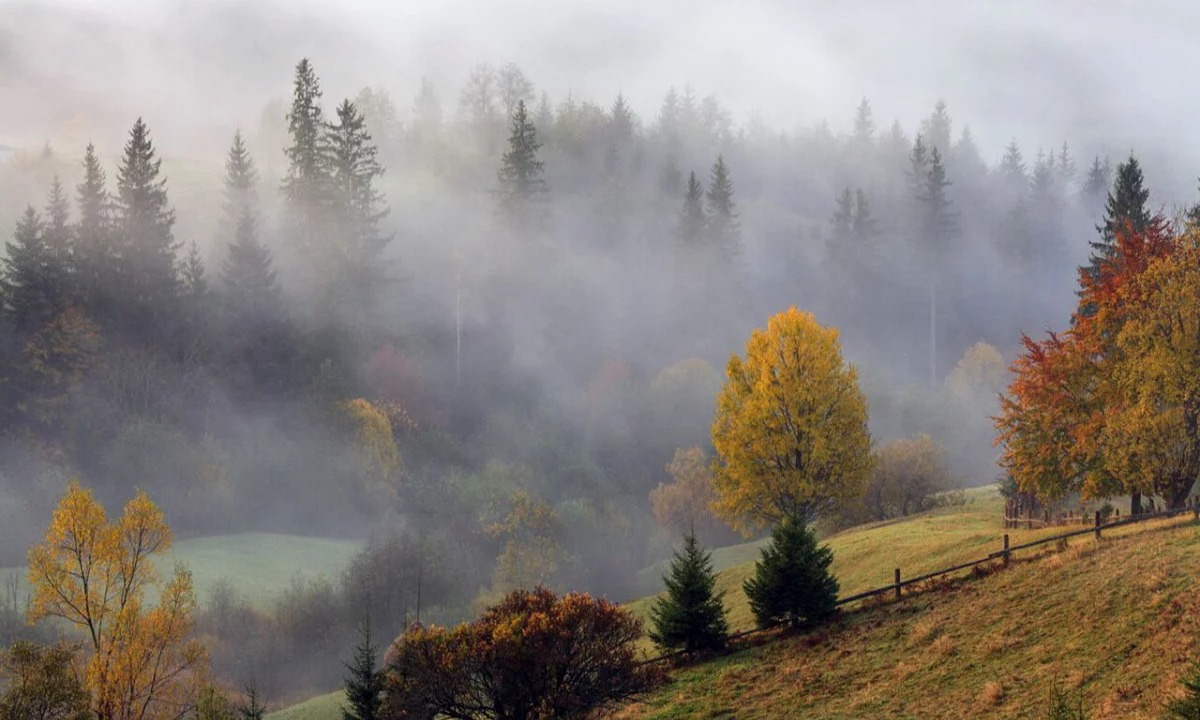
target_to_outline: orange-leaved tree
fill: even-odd
[[[85,678],[97,720],[175,720],[191,710],[206,669],[206,654],[202,645],[192,639],[195,600],[190,573],[178,565],[168,582],[161,584],[152,559],[168,550],[173,538],[161,512],[142,491],[127,503],[120,519],[110,522],[91,492],[72,481],[55,511],[43,542],[29,551],[29,580],[33,590],[28,616],[32,623],[44,618],[58,618],[74,625],[85,634],[90,651]],[[146,590],[158,585],[158,603],[152,606],[145,601]]]
[[[746,345],[746,358],[732,356],[727,366],[725,383],[718,397],[711,437],[719,458],[714,467],[718,499],[713,507],[719,514],[744,531],[775,524],[791,516],[807,520],[841,501],[862,496],[873,465],[866,399],[858,387],[856,369],[844,362],[837,330],[819,325],[812,314],[792,308],[769,319],[767,328],[753,331]]]
[[[1122,441],[1109,429],[1113,419],[1125,411],[1129,386],[1122,382],[1120,368],[1141,360],[1119,341],[1124,326],[1144,311],[1149,287],[1139,279],[1151,266],[1174,255],[1176,242],[1165,219],[1156,216],[1144,229],[1136,230],[1129,223],[1117,232],[1114,254],[1099,261],[1097,270],[1081,269],[1079,303],[1071,329],[1038,342],[1023,335],[1024,352],[1012,365],[1013,380],[1001,400],[1001,415],[996,418],[997,442],[1003,446],[1002,463],[1022,490],[1055,500],[1077,490],[1086,498],[1110,496],[1124,491],[1137,494],[1155,491],[1151,482],[1114,462],[1119,451],[1112,443]]]

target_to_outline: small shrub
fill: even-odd
[[[1056,680],[1051,687],[1049,707],[1046,716],[1046,720],[1087,720],[1087,715],[1084,709],[1082,687],[1074,693],[1068,691]]]

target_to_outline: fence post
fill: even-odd
[[[894,573],[894,577],[895,597],[898,601],[901,597],[901,572],[899,568],[895,568]]]
[[[1101,514],[1098,509],[1095,513],[1095,521],[1094,519],[1095,527],[1095,538],[1100,540],[1101,536]]]
[[[1009,548],[1010,543],[1009,538],[1009,534],[1005,533],[1003,537],[1003,564],[1006,568],[1009,564],[1009,559],[1010,555]]]

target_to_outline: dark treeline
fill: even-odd
[[[609,102],[547,97],[516,66],[476,67],[452,104],[425,82],[406,113],[384,91],[365,89],[353,100],[326,102],[313,64],[296,65],[291,103],[269,103],[255,130],[231,138],[222,187],[191,194],[176,206],[164,167],[187,148],[155,148],[149,124],[138,119],[119,154],[88,146],[80,162],[49,149],[0,164],[5,185],[45,183],[45,193],[18,218],[4,259],[0,381],[4,467],[0,485],[0,564],[19,564],[70,475],[80,475],[112,507],[144,487],[182,535],[267,530],[356,537],[404,529],[456,560],[444,605],[468,612],[472,603],[536,581],[624,597],[634,591],[634,571],[664,556],[667,543],[654,526],[648,498],[678,448],[709,447],[708,430],[721,367],[753,327],[778,310],[797,304],[842,330],[849,358],[860,365],[878,440],[927,433],[947,447],[953,471],[975,484],[996,477],[990,419],[1006,374],[1000,352],[1061,316],[1114,176],[1107,158],[1075,159],[1070,147],[1022,149],[1015,140],[992,165],[940,101],[918,128],[881,127],[864,99],[848,131],[776,132],[754,121],[739,127],[717,99],[674,89],[643,119],[619,96]],[[176,208],[208,236],[184,239],[176,231]]]

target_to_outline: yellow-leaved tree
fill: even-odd
[[[1127,298],[1127,318],[1117,337],[1111,370],[1111,402],[1101,444],[1104,463],[1115,476],[1122,478],[1129,489],[1162,496],[1168,508],[1183,507],[1200,472],[1200,230],[1193,228],[1178,239],[1175,252],[1152,262],[1147,269],[1133,280]]]
[[[126,505],[120,519],[110,522],[91,492],[72,481],[55,511],[43,542],[29,551],[29,580],[33,590],[28,616],[31,623],[44,618],[59,618],[78,627],[86,635],[89,652],[86,681],[97,720],[174,720],[190,712],[204,679],[207,658],[203,645],[190,638],[194,623],[195,601],[190,572],[178,565],[168,582],[161,584],[152,559],[168,550],[173,538],[161,512],[141,490]],[[146,589],[158,587],[158,604],[151,606],[145,601]]]
[[[747,343],[745,359],[733,355],[727,366],[725,383],[718,396],[711,439],[719,457],[714,465],[717,495],[714,510],[744,532],[775,524],[788,517],[810,518],[844,499],[861,497],[873,466],[866,400],[858,387],[856,370],[844,362],[837,330],[819,325],[812,314],[791,308],[770,318],[766,330],[754,329]]]

